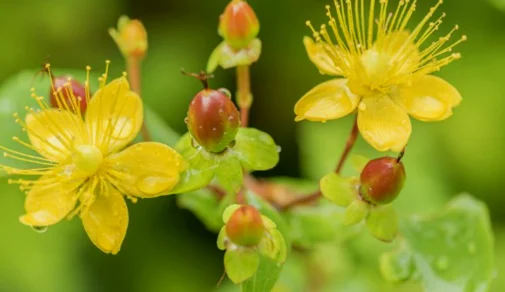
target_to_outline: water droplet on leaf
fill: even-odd
[[[48,227],[46,226],[31,226],[32,229],[38,233],[45,233],[48,229]]]
[[[174,176],[170,177],[165,175],[161,176],[150,175],[140,178],[137,182],[137,188],[142,192],[148,194],[157,194],[166,191],[170,190],[178,181],[178,177]]]

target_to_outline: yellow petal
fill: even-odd
[[[103,193],[98,194],[93,203],[90,207],[81,213],[81,217],[84,228],[90,239],[99,249],[106,253],[118,254],[127,230],[128,224],[128,213],[127,206],[123,197],[113,186],[105,185]]]
[[[86,113],[86,124],[93,138],[93,144],[99,147],[104,151],[113,152],[125,146],[133,140],[140,130],[143,120],[143,107],[139,96],[130,90],[127,78],[123,77],[114,80],[96,92],[91,99],[88,105]]]
[[[326,45],[318,43],[317,44],[309,37],[304,37],[303,41],[308,55],[310,59],[319,70],[321,74],[325,74],[333,76],[342,75],[341,69],[336,66],[328,53],[329,45]]]
[[[106,167],[116,186],[127,194],[135,196],[147,198],[154,197],[165,194],[173,188],[179,181],[181,172],[186,168],[186,164],[181,155],[171,148],[163,144],[154,142],[145,142],[136,144],[128,148],[123,151],[112,155],[107,158]]]
[[[353,94],[347,86],[347,79],[334,79],[320,84],[315,87],[302,97],[295,106],[296,121],[300,121],[306,119],[312,121],[323,121],[340,118],[352,112],[358,105],[360,98],[359,96]]]
[[[365,96],[358,107],[358,127],[361,134],[367,142],[379,151],[384,151],[391,150],[399,153],[406,145],[411,133],[411,125],[410,120],[406,112],[389,97],[385,95]]]
[[[462,98],[459,92],[450,84],[444,80],[438,77],[430,75],[427,75],[414,79],[411,86],[402,86],[397,89],[392,96],[408,113],[417,119],[424,121],[438,121],[446,119],[452,115],[452,109],[460,104]]]
[[[81,143],[87,140],[87,134],[85,133],[82,120],[77,116],[69,111],[53,109],[48,109],[28,114],[25,119],[29,139],[34,148],[43,156],[54,161],[62,161],[70,155],[74,143]]]
[[[29,191],[25,201],[25,206],[26,214],[20,217],[21,223],[30,226],[47,226],[55,224],[67,216],[70,211],[75,207],[78,198],[77,193],[78,188],[84,181],[84,179],[74,179],[70,181],[63,181],[62,177],[54,176],[42,176],[37,182],[33,188]]]

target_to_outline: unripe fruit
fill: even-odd
[[[219,30],[219,34],[224,38],[228,45],[237,50],[247,47],[253,39],[255,39],[259,32],[260,24],[254,11],[248,3],[242,0],[232,0],[226,7],[224,12],[220,17]]]
[[[50,103],[52,107],[73,110],[73,104],[79,104],[81,113],[82,114],[85,112],[87,107],[86,92],[85,86],[84,86],[78,81],[67,76],[61,76],[57,77],[53,77],[52,83],[55,89],[51,88],[50,93]]]
[[[192,101],[189,107],[187,119],[188,128],[196,142],[210,152],[218,153],[223,151],[234,140],[240,126],[240,115],[238,110],[231,100],[226,90],[218,90],[204,89],[197,94]]]
[[[261,216],[258,210],[251,206],[244,205],[237,209],[231,216],[229,220],[226,224],[226,232],[229,239],[234,243],[241,246],[253,246],[259,244],[264,235],[265,229]]]
[[[403,187],[406,176],[405,169],[403,163],[397,159],[392,157],[383,157],[369,161],[363,170],[360,176],[361,185],[360,186],[360,195],[366,200],[372,203],[379,204],[388,204],[396,199]]]

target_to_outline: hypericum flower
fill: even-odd
[[[2,166],[8,174],[28,176],[20,179],[10,179],[8,183],[17,183],[27,195],[25,203],[26,214],[20,217],[21,223],[34,227],[43,227],[55,224],[65,218],[79,214],[89,238],[103,252],[115,254],[119,251],[127,230],[128,213],[124,195],[134,201],[138,198],[152,198],[166,193],[178,183],[181,171],[186,167],[185,161],[175,150],[163,144],[152,142],[139,143],[122,150],[137,136],[143,120],[143,108],[141,100],[138,95],[130,90],[126,76],[113,80],[107,84],[107,70],[100,80],[100,88],[91,98],[89,86],[89,67],[85,84],[87,107],[86,113],[82,116],[79,104],[81,100],[73,95],[71,82],[64,87],[65,93],[60,89],[56,94],[59,108],[51,108],[43,97],[32,94],[41,109],[26,108],[28,112],[24,122],[14,113],[15,120],[28,133],[29,142],[23,142],[17,137],[12,138],[30,150],[35,150],[40,156],[13,150],[0,146],[5,156],[33,164],[33,168],[24,169]]]
[[[404,148],[411,134],[411,124],[408,114],[419,120],[426,121],[441,121],[452,115],[452,108],[461,103],[461,96],[453,86],[440,78],[429,75],[462,56],[452,52],[455,46],[466,40],[466,35],[447,45],[458,26],[454,27],[448,34],[428,44],[427,40],[440,26],[445,16],[444,12],[439,18],[432,20],[433,15],[443,0],[439,0],[436,4],[412,31],[407,31],[407,26],[416,8],[416,0],[400,0],[394,13],[387,13],[389,0],[371,0],[369,8],[365,8],[364,0],[333,0],[336,7],[336,19],[332,14],[329,6],[326,7],[329,20],[329,29],[323,24],[318,32],[308,23],[313,32],[315,42],[307,36],[304,41],[310,59],[317,66],[321,73],[345,78],[331,80],[318,85],[301,98],[295,106],[296,120],[324,121],[339,118],[354,112],[357,108],[359,130],[366,141],[380,151],[392,150],[399,152]],[[378,5],[380,11],[377,19],[375,13]]]

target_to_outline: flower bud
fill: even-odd
[[[204,89],[196,95],[190,104],[186,121],[190,132],[195,140],[208,151],[216,153],[222,152],[234,139],[240,126],[240,115],[236,107],[231,100],[229,96],[229,92],[225,89],[219,90]]]
[[[219,33],[231,47],[238,50],[247,47],[252,40],[255,39],[259,32],[260,24],[254,11],[246,1],[240,0],[232,0],[226,7],[224,12],[220,17],[219,30],[218,28]]]
[[[86,92],[85,86],[84,86],[77,80],[73,79],[69,76],[65,76],[54,77],[52,81],[54,88],[51,88],[50,93],[50,103],[52,107],[57,108],[67,108],[73,111],[73,104],[78,103],[80,106],[81,115],[85,112],[87,107]]]
[[[226,232],[229,239],[234,243],[241,246],[251,246],[259,244],[263,237],[265,232],[265,227],[261,215],[258,210],[251,206],[244,205],[234,211],[226,225]]]
[[[393,201],[399,194],[403,187],[406,176],[405,169],[403,163],[392,157],[383,157],[369,161],[363,170],[360,176],[361,185],[360,186],[360,195],[366,200],[372,203],[379,204],[387,204]]]
[[[143,58],[145,55],[148,47],[147,38],[147,33],[141,21],[137,20],[138,19],[131,20],[126,16],[121,16],[118,22],[118,26],[117,30],[113,28],[109,28],[109,33],[118,46],[121,52],[125,58],[133,57],[136,58]]]

